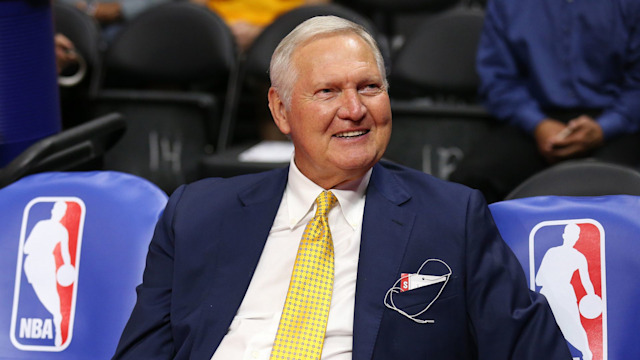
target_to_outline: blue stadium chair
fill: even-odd
[[[116,172],[96,171],[92,172],[45,172],[24,177],[0,190],[2,209],[0,216],[0,285],[3,290],[0,295],[0,325],[4,329],[0,338],[0,357],[4,359],[63,359],[67,360],[107,359],[112,356],[123,328],[135,303],[135,287],[141,283],[147,249],[157,220],[167,201],[166,194],[148,181],[132,175]]]
[[[521,262],[532,290],[542,293],[548,300],[557,322],[566,338],[575,359],[607,359],[640,358],[640,344],[635,336],[640,328],[637,321],[640,315],[637,300],[640,296],[640,289],[637,278],[640,273],[640,242],[637,237],[640,232],[640,197],[631,195],[605,195],[601,196],[537,196],[503,201],[491,204],[490,209],[502,236]]]

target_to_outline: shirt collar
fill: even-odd
[[[317,197],[324,189],[316,184],[301,173],[295,164],[292,156],[289,169],[287,186],[284,194],[287,203],[289,219],[289,226],[293,229],[314,207],[314,203]],[[352,228],[356,229],[362,221],[364,210],[365,193],[373,170],[369,169],[363,177],[343,184],[331,190],[338,200],[338,204],[344,217]]]

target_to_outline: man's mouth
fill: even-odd
[[[340,138],[352,138],[361,136],[368,133],[370,131],[368,130],[360,130],[356,131],[349,131],[336,134],[333,136]]]

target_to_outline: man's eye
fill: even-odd
[[[376,92],[380,90],[381,89],[380,85],[373,83],[375,84],[368,84],[364,87],[363,87],[362,91],[367,92]]]
[[[332,94],[333,94],[333,90],[329,88],[324,88],[326,89],[321,89],[316,92],[316,96],[320,96],[324,97],[329,96]]]

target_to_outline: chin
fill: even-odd
[[[366,171],[374,165],[380,158],[375,156],[368,156],[366,157],[358,157],[346,159],[342,159],[339,163],[338,167],[346,171]]]

